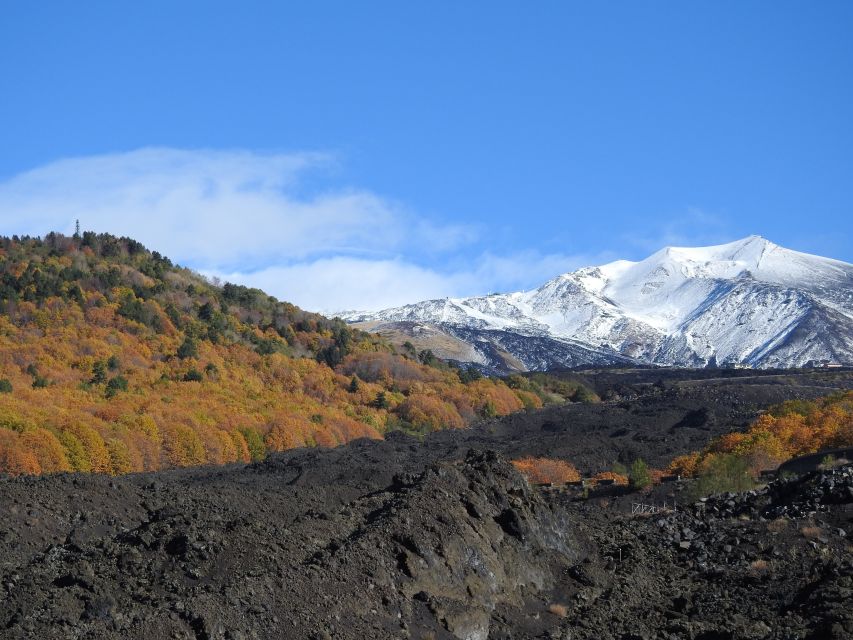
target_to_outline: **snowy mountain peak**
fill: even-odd
[[[708,273],[725,273],[728,277],[733,270],[757,270],[767,255],[782,248],[759,236],[750,236],[741,240],[721,245],[691,248],[681,247],[665,247],[640,263],[662,268],[687,269],[692,276],[698,271],[703,269]]]
[[[591,363],[612,357],[650,363],[702,366],[711,363],[747,364],[754,366],[797,366],[820,360],[853,362],[853,265],[787,249],[755,234],[730,243],[705,247],[666,247],[638,262],[621,260],[557,276],[533,291],[458,299],[432,300],[378,312],[348,316],[349,321],[426,323],[467,338],[475,349],[485,341],[507,352],[530,368],[578,364],[577,359],[589,358]],[[571,362],[549,362],[542,340],[571,345]],[[525,339],[537,341],[536,360],[525,356]]]

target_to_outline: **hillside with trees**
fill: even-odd
[[[669,472],[691,477],[737,475],[746,479],[754,478],[763,470],[774,469],[781,463],[793,457],[829,450],[853,446],[853,391],[842,391],[814,400],[790,400],[772,407],[765,413],[759,416],[745,432],[732,432],[713,439],[704,449],[675,458],[670,465]]]
[[[25,237],[0,238],[0,473],[31,474],[70,471],[117,473],[260,459],[268,452],[303,446],[333,446],[359,437],[380,438],[389,430],[398,429],[421,435],[438,429],[462,428],[478,418],[496,416],[543,404],[543,394],[445,364],[430,354],[406,348],[399,352],[378,337],[280,301],[256,289],[210,281],[130,239],[88,232],[70,237],[52,233],[42,239]]]

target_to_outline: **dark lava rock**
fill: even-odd
[[[631,517],[629,495],[578,501],[561,492],[532,489],[506,460],[519,455],[563,455],[590,471],[639,454],[653,463],[700,446],[717,430],[746,424],[762,406],[792,397],[813,397],[827,391],[817,374],[805,376],[809,385],[787,384],[793,377],[752,376],[738,381],[711,379],[698,383],[673,374],[662,387],[648,384],[648,373],[604,373],[618,400],[597,405],[573,405],[520,414],[461,431],[434,433],[422,443],[404,434],[390,433],[385,441],[357,441],[335,449],[303,449],[277,454],[258,464],[178,470],[113,478],[65,474],[35,478],[0,478],[0,638],[252,640],[286,638],[484,640],[562,639],[567,640],[756,638],[782,640],[853,637],[853,567],[849,533],[853,530],[853,470],[848,466],[772,483],[761,491],[725,495],[651,515]]]
[[[166,474],[157,489],[141,477],[119,478],[110,490],[134,494],[144,503],[154,490],[176,504],[143,514],[132,509],[118,531],[80,545],[56,542],[43,552],[6,554],[2,575],[4,603],[0,612],[0,637],[174,638],[279,637],[284,623],[290,637],[377,638],[431,632],[437,637],[486,638],[494,624],[493,613],[506,608],[524,610],[532,594],[554,589],[562,573],[585,556],[585,546],[576,538],[566,513],[544,502],[507,461],[492,452],[470,452],[462,461],[437,463],[416,474],[397,474],[387,487],[348,499],[346,489],[300,491],[278,481],[279,469],[264,473],[265,467]],[[59,496],[54,492],[38,498],[42,503]]]

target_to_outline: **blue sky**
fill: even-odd
[[[77,216],[85,228],[128,234],[196,269],[262,287],[312,309],[373,308],[428,297],[525,288],[578,266],[619,258],[638,259],[666,244],[702,245],[758,234],[791,248],[853,262],[853,2],[379,2],[172,2],[5,2],[0,17],[0,234],[70,231]]]

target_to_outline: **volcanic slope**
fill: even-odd
[[[311,452],[311,469],[325,471],[326,482],[303,485],[292,472],[294,451],[245,467],[167,471],[156,475],[23,477],[0,482],[0,500],[7,515],[0,538],[0,638],[175,638],[223,640],[232,638],[357,639],[369,638],[504,639],[548,638],[623,639],[627,637],[686,638],[850,638],[853,631],[849,594],[853,584],[853,554],[847,534],[853,526],[853,467],[772,485],[768,491],[728,495],[670,513],[632,519],[626,503],[604,499],[578,502],[533,490],[511,465],[495,453],[470,452],[461,460],[429,464],[421,471],[402,472],[419,446],[405,435],[383,441],[360,441],[332,450]]]
[[[810,400],[838,391],[853,389],[853,371],[810,370],[796,371],[773,371],[649,369],[615,370],[561,373],[566,379],[585,384],[605,400],[599,403],[572,403],[548,406],[536,411],[526,411],[479,423],[464,431],[431,433],[425,441],[428,449],[443,450],[446,455],[458,455],[469,447],[493,449],[510,458],[533,456],[566,459],[587,475],[610,470],[615,461],[627,465],[639,457],[654,467],[665,468],[674,457],[701,449],[712,439],[728,432],[745,430],[756,417],[769,406],[792,399]]]
[[[757,235],[724,245],[695,248],[666,247],[640,262],[618,261],[561,275],[531,291],[456,299],[431,300],[377,312],[343,314],[351,323],[364,323],[392,339],[415,339],[433,347],[441,357],[464,359],[491,371],[534,370],[637,362],[694,367],[741,364],[756,367],[796,367],[819,361],[853,363],[853,264],[788,250]],[[473,353],[457,346],[445,352],[448,344],[467,344]]]
[[[249,465],[180,469],[115,477],[91,474],[0,477],[0,638],[298,638],[478,638],[771,638],[846,638],[853,630],[849,607],[853,480],[850,467],[775,485],[768,491],[728,496],[653,517],[630,518],[630,496],[575,502],[569,496],[532,489],[502,454],[482,448],[506,440],[508,455],[535,453],[563,438],[572,449],[593,433],[635,420],[631,408],[665,407],[679,393],[692,411],[705,395],[717,430],[723,420],[744,420],[775,400],[817,395],[850,384],[844,372],[730,381],[744,393],[721,389],[721,380],[686,381],[682,371],[660,384],[649,384],[643,372],[602,372],[598,392],[618,389],[620,398],[588,407],[597,412],[616,408],[611,425],[598,424],[572,438],[571,430],[522,429],[512,416],[473,429],[432,434],[424,443],[396,431],[381,441],[363,439],[332,449],[294,449]],[[568,422],[578,428],[590,414],[570,412],[579,406],[566,407]],[[651,458],[664,441],[652,438],[645,443]],[[675,414],[657,417],[665,430]]]

